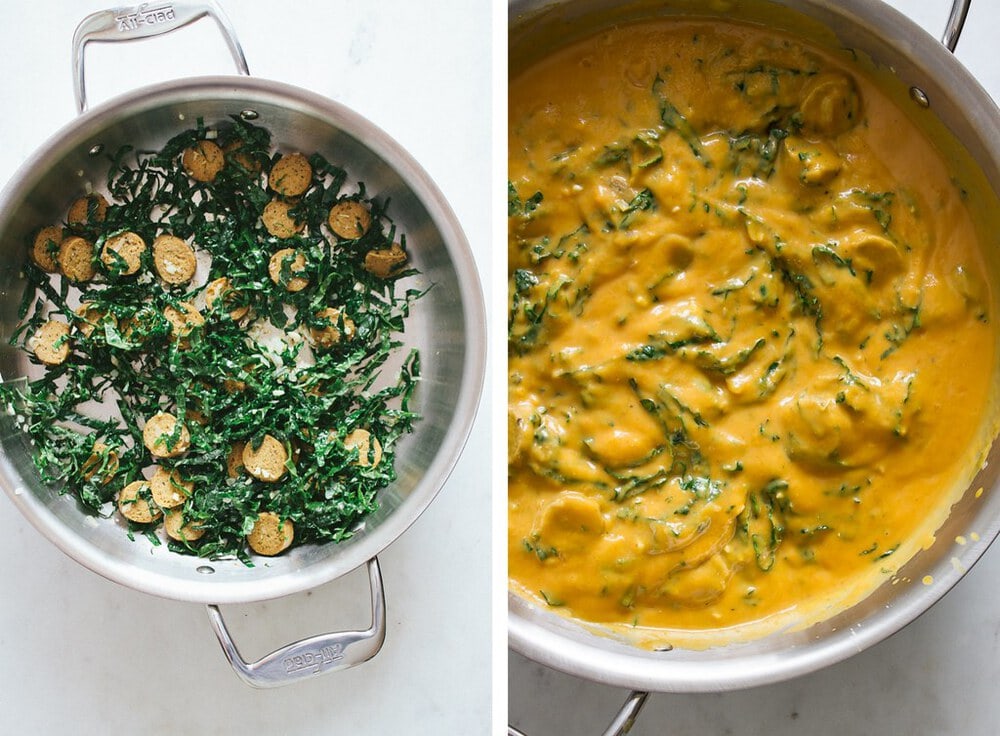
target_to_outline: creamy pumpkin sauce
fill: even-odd
[[[514,593],[583,621],[661,631],[672,643],[709,630],[719,642],[818,619],[857,600],[933,539],[933,533],[976,469],[995,356],[992,303],[975,229],[947,165],[926,139],[844,53],[835,56],[751,25],[663,20],[613,29],[560,50],[511,79],[509,111],[509,576]]]

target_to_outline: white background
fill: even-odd
[[[502,628],[490,640],[490,398],[503,401],[503,386],[487,384],[477,426],[459,466],[428,511],[380,557],[388,596],[388,640],[379,656],[358,668],[274,691],[252,691],[237,680],[222,657],[201,606],[156,599],[107,582],[65,557],[23,520],[5,496],[0,500],[0,734],[365,734],[483,734],[489,731],[492,685],[502,697],[509,662],[510,720],[532,736],[600,734],[627,692],[563,675],[505,653]],[[503,309],[503,222],[489,223],[506,169],[501,143],[490,170],[492,138],[504,139],[504,73],[491,80],[490,44],[506,42],[502,27],[491,28],[489,0],[295,0],[283,3],[231,0],[224,4],[243,44],[253,74],[305,87],[348,105],[387,131],[416,157],[440,186],[462,222],[483,275],[488,303]],[[943,601],[900,634],[849,661],[788,683],[729,694],[652,696],[632,736],[837,734],[990,735],[1000,732],[1000,599],[1000,549],[993,549]],[[74,116],[70,70],[70,38],[79,18],[105,6],[92,0],[5,2],[0,32],[0,100],[0,186],[10,180],[20,162]],[[88,90],[94,103],[150,82],[233,69],[213,24],[203,21],[172,36],[136,44],[93,46],[88,50]],[[366,576],[361,572],[296,596],[262,604],[223,608],[245,655],[255,657],[287,641],[322,630],[367,624]],[[1000,7],[994,0],[976,0],[957,54],[996,99],[1000,99],[1000,66],[994,62]],[[937,36],[947,15],[947,0],[892,0],[894,4]],[[491,588],[501,627],[505,585],[500,575]],[[492,336],[492,364],[502,366],[502,335]],[[502,531],[502,486],[497,485],[494,528]],[[493,0],[493,17],[506,19],[505,2]],[[503,448],[501,412],[493,442]]]
[[[388,631],[385,647],[373,660],[354,669],[276,690],[255,691],[239,682],[224,659],[201,606],[157,599],[113,584],[82,568],[51,545],[0,495],[0,734],[299,734],[486,734],[490,716],[490,587],[489,410],[485,403],[462,461],[431,507],[380,558],[386,586]],[[491,120],[490,6],[488,2],[332,1],[222,0],[255,75],[304,87],[346,104],[388,132],[423,165],[455,209],[482,269],[489,259]],[[5,1],[0,28],[0,186],[9,182],[20,162],[75,116],[70,71],[70,43],[76,23],[89,13],[109,6],[92,0]],[[205,20],[169,36],[131,44],[91,44],[87,53],[89,99],[94,104],[142,85],[182,76],[233,72],[232,62],[213,23]],[[363,628],[369,623],[367,579],[363,571],[302,594],[262,604],[222,607],[243,654],[255,658],[291,640],[338,627]]]
[[[630,736],[869,736],[958,736],[994,736],[1000,733],[1000,550],[995,544],[970,574],[937,605],[905,630],[858,656],[820,672],[782,684],[726,694],[684,695],[658,694],[650,698]],[[543,668],[511,653],[509,687],[511,721],[529,736],[584,735],[601,734],[627,696],[627,691],[595,684]],[[997,63],[997,32],[1000,28],[1000,4],[993,0],[975,0],[956,54],[996,100],[1000,100],[1000,67]],[[948,14],[949,0],[893,0],[893,4],[939,38]]]

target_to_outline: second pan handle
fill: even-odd
[[[953,0],[952,7],[940,42],[952,52],[955,51],[967,17],[971,4],[971,0]]]
[[[245,661],[230,635],[218,606],[208,605],[210,623],[229,662],[235,672],[246,684],[259,688],[272,688],[320,675],[349,668],[367,661],[376,655],[384,643],[386,631],[384,588],[377,557],[369,560],[368,567],[372,615],[371,624],[366,630],[342,631],[321,634],[286,645],[254,662]]]
[[[650,693],[643,691],[632,691],[613,719],[611,723],[603,732],[603,736],[625,736],[629,733],[646,701]],[[527,736],[523,732],[511,725],[508,725],[507,736]]]
[[[72,53],[74,92],[78,112],[83,113],[87,108],[84,61],[85,47],[90,42],[114,42],[136,40],[171,32],[207,16],[214,20],[226,42],[239,74],[249,75],[247,63],[241,46],[232,25],[220,7],[212,0],[204,0],[200,2],[167,2],[147,2],[131,7],[114,8],[93,13],[82,20],[74,33]]]

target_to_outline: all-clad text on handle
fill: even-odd
[[[84,57],[86,45],[91,42],[112,42],[136,40],[171,32],[207,16],[214,20],[225,40],[235,63],[238,74],[249,75],[247,63],[241,46],[232,25],[220,7],[212,0],[200,2],[147,2],[136,6],[116,8],[95,12],[83,19],[74,33],[72,54],[73,66],[74,93],[78,112],[86,111],[87,104]]]
[[[371,659],[380,650],[385,638],[385,602],[383,585],[377,557],[368,561],[369,580],[371,591],[372,620],[369,628],[359,631],[333,632],[310,637],[285,646],[252,663],[247,663],[241,656],[226,627],[219,608],[213,605],[208,606],[210,621],[226,656],[237,675],[249,685],[260,688],[276,687],[300,680],[351,667]]]

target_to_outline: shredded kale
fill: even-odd
[[[788,482],[776,477],[762,488],[748,493],[746,506],[738,518],[739,528],[745,540],[749,542],[754,550],[757,564],[762,571],[770,571],[776,560],[777,550],[783,539],[787,527],[786,516],[792,513],[791,503],[787,494]]]
[[[684,115],[679,111],[665,95],[663,88],[665,86],[663,78],[657,74],[654,80],[652,87],[653,94],[659,102],[661,123],[664,129],[676,132],[688,146],[695,157],[707,168],[711,168],[711,162],[706,156],[702,146],[702,142],[699,134]]]
[[[540,191],[536,191],[533,195],[523,201],[519,195],[516,188],[512,182],[508,181],[508,216],[511,217],[517,216],[525,219],[529,218],[542,202],[543,196]]]
[[[420,374],[420,357],[414,349],[406,354],[402,336],[411,305],[424,293],[398,285],[413,269],[382,279],[364,267],[368,251],[406,245],[387,213],[388,201],[368,196],[362,183],[345,191],[347,171],[316,153],[308,157],[314,173],[308,190],[292,204],[291,213],[305,229],[282,241],[267,232],[260,217],[274,194],[266,188],[265,175],[277,158],[268,131],[235,118],[211,130],[202,123],[172,138],[160,151],[136,151],[126,147],[111,155],[106,186],[111,199],[104,221],[64,226],[66,232],[94,242],[97,278],[70,291],[69,281],[28,262],[20,326],[10,341],[30,352],[30,340],[39,325],[53,317],[71,324],[71,355],[61,364],[47,367],[38,379],[0,384],[0,401],[34,445],[34,459],[42,481],[76,497],[87,512],[110,517],[116,495],[127,484],[148,476],[153,464],[142,438],[141,425],[160,411],[179,417],[191,436],[187,453],[156,463],[194,485],[183,506],[184,521],[204,531],[199,541],[169,542],[172,550],[212,558],[236,556],[251,565],[244,537],[264,510],[293,523],[295,544],[345,540],[378,505],[378,492],[395,481],[394,457],[397,441],[419,418],[410,405]],[[188,241],[211,258],[207,278],[173,287],[153,276],[152,243],[165,232]],[[263,482],[243,472],[232,478],[226,464],[235,443],[258,444],[267,433],[280,440],[290,455],[280,482]],[[231,287],[183,338],[173,333],[163,310],[204,301],[204,284],[225,275]],[[225,166],[210,183],[195,181],[180,164],[183,149],[203,139],[214,139],[227,153]],[[371,227],[357,239],[340,239],[323,229],[332,204],[361,201],[371,212]],[[116,258],[109,266],[100,256],[106,238],[126,230],[139,234],[147,245],[138,274],[128,276]],[[270,280],[268,268],[272,253],[290,247],[304,255],[309,286],[295,293]],[[344,439],[356,429],[368,430],[384,452],[379,463]],[[337,329],[341,337],[332,344],[308,347],[312,330]],[[159,519],[149,524],[129,523],[129,530],[154,538]],[[258,339],[261,326],[277,334],[277,340]],[[321,311],[332,307],[340,311],[336,319]],[[89,310],[81,316],[74,307],[85,302]],[[399,375],[387,375],[390,358]],[[232,318],[243,307],[249,316]],[[287,262],[280,280],[287,284]]]
[[[635,218],[638,212],[655,209],[656,205],[655,198],[651,190],[647,188],[638,193],[629,203],[627,207],[623,210],[619,225],[619,229],[627,230]]]

